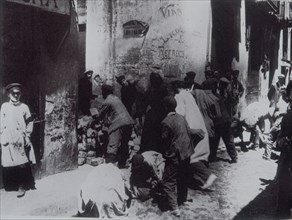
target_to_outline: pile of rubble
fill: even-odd
[[[101,127],[100,123],[96,121],[93,117],[89,116],[84,116],[78,120],[78,131],[77,129],[78,137],[78,165],[80,166],[86,163],[87,164],[91,165],[96,166],[102,163],[104,163],[103,154],[104,154],[103,150],[105,141],[103,139],[105,135],[101,128]]]
[[[105,162],[104,157],[106,150],[107,143],[108,137],[106,130],[102,129],[102,126],[100,122],[96,120],[91,116],[83,116],[78,119],[78,131],[77,129],[78,137],[78,166],[83,166],[81,165],[88,164],[94,166],[96,166]],[[133,131],[132,137],[129,142],[130,158],[134,154],[139,150],[140,141],[140,137]]]

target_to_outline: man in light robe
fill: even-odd
[[[106,164],[102,164],[94,168],[88,175],[85,180],[82,184],[78,196],[78,213],[75,217],[86,217],[109,218],[120,218],[128,216],[129,201],[129,197],[127,194],[127,185],[122,176],[121,170],[117,168],[116,164],[112,163],[108,163]]]
[[[21,102],[20,103],[22,85],[18,83],[12,83],[5,87],[8,94],[9,101],[2,104],[0,114],[0,130],[1,150],[2,154],[1,159],[1,164],[3,168],[3,177],[4,189],[8,191],[18,190],[17,198],[25,195],[26,190],[35,189],[35,185],[31,170],[30,163],[35,163],[35,157],[32,145],[31,146],[30,138],[33,128],[33,121],[31,118],[31,114],[27,105]]]
[[[196,102],[194,98],[190,92],[184,89],[184,82],[178,81],[172,82],[175,92],[175,98],[177,102],[176,112],[184,117],[188,123],[191,130],[199,130],[203,131],[204,135],[202,140],[195,146],[195,150],[191,157],[190,162],[190,173],[191,175],[190,184],[193,188],[200,187],[204,189],[209,188],[217,177],[213,174],[212,174],[208,168],[208,158],[210,153],[209,142],[209,138],[207,130],[205,124],[204,119]]]

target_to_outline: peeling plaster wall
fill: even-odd
[[[63,171],[72,169],[77,167],[77,150],[76,127],[76,91],[73,90],[73,86],[70,92],[66,88],[60,89],[60,91],[54,93],[46,97],[46,111],[47,111],[45,119],[46,119],[45,132],[45,141],[44,158],[42,161],[42,170],[45,171],[45,175],[56,173]]]
[[[112,80],[114,76],[131,73],[141,77],[149,74],[152,67],[158,68],[165,77],[183,77],[186,72],[191,70],[198,73],[198,81],[202,81],[204,77],[203,71],[206,64],[207,54],[209,50],[210,16],[210,0],[202,1],[176,1],[146,0],[142,1],[138,0],[104,0],[102,1],[88,1],[87,13],[86,64],[87,69],[92,69],[106,79]],[[146,23],[149,27],[148,31],[144,36],[138,37],[124,37],[123,25],[131,20],[135,20]]]
[[[22,100],[28,105],[32,113],[36,114],[38,123],[35,123],[32,135],[32,141],[36,153],[37,161],[36,169],[34,169],[36,178],[38,178],[71,169],[77,168],[77,134],[76,130],[77,118],[77,104],[78,74],[80,70],[78,43],[78,39],[79,35],[76,24],[75,13],[72,11],[71,17],[54,13],[44,12],[32,7],[13,3],[5,2],[5,11],[3,24],[5,28],[5,33],[2,44],[5,54],[3,61],[3,74],[1,74],[2,83],[0,88],[3,92],[5,87],[8,83],[15,82],[21,82],[24,86]],[[6,95],[2,93],[1,103],[7,100]]]
[[[78,33],[74,18],[75,14],[76,13],[72,12],[71,19],[70,31],[60,51],[56,57],[52,58],[42,49],[43,51],[41,59],[41,70],[44,76],[43,79],[43,88],[45,96],[45,116],[44,145],[44,153],[43,158],[41,161],[41,176],[57,173],[67,170],[77,168],[77,158],[78,154],[77,149],[77,134],[76,130],[77,116],[77,104],[78,76],[80,69],[79,64]]]

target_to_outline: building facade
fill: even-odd
[[[72,169],[77,168],[77,142],[76,131],[78,74],[80,70],[79,65],[78,31],[76,24],[76,15],[71,5],[71,1],[48,1],[48,6],[40,4],[41,1],[24,1],[9,0],[1,2],[2,17],[1,22],[1,49],[1,87],[0,104],[8,100],[5,91],[5,86],[10,83],[17,82],[23,84],[23,90],[22,101],[28,105],[34,117],[34,128],[32,136],[32,142],[36,154],[37,164],[35,168],[35,174],[37,178]],[[65,11],[56,11],[56,5],[59,10]]]

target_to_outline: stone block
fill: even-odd
[[[88,157],[96,157],[96,152],[94,151],[89,151],[87,154]]]
[[[96,158],[94,157],[87,157],[86,159],[86,163],[90,165],[91,165],[92,160]]]
[[[104,158],[100,157],[96,158],[95,158],[91,160],[91,165],[93,166],[97,166],[104,163],[104,161],[105,163]]]
[[[84,158],[78,157],[78,166],[81,166],[86,163],[86,158]]]
[[[95,129],[90,128],[88,129],[87,130],[87,137],[91,138],[96,136],[97,135],[97,131],[93,130]]]
[[[78,151],[87,151],[88,149],[87,145],[84,143],[78,143]]]
[[[78,128],[85,127],[87,127],[92,123],[93,119],[91,116],[83,116],[82,118],[78,120]]]
[[[78,154],[78,158],[86,158],[88,155],[89,154],[85,151],[80,150]]]

